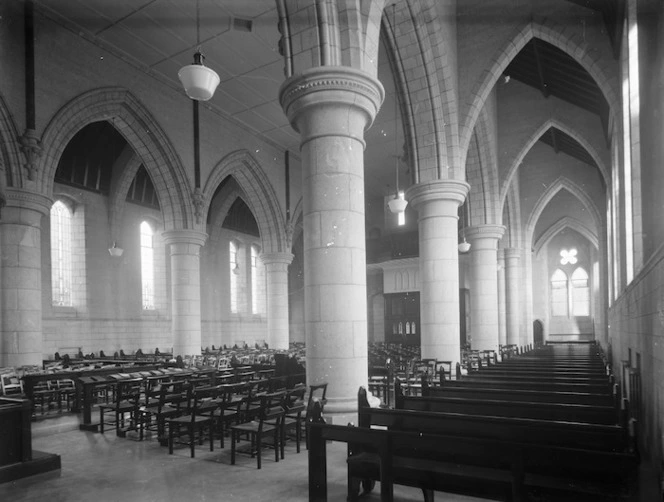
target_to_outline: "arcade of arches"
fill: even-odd
[[[0,84],[0,366],[39,364],[56,352],[172,349],[176,354],[194,354],[204,346],[263,343],[280,350],[304,341],[308,383],[329,382],[327,412],[352,413],[358,386],[367,384],[368,343],[393,341],[420,344],[423,356],[458,361],[463,345],[482,350],[537,341],[594,339],[611,352],[614,366],[639,364],[643,385],[640,438],[652,459],[661,459],[664,446],[664,219],[661,215],[664,186],[664,3],[654,0],[595,2],[548,0],[395,0],[341,1],[263,0],[252,2],[201,1],[201,36],[207,64],[221,74],[221,82],[212,100],[200,103],[196,134],[191,102],[176,78],[196,48],[194,14],[176,2],[139,0],[134,2],[26,0],[0,3],[0,59],[3,69]],[[386,206],[397,184],[408,202],[402,225]],[[472,247],[460,255],[457,245],[465,239]]]

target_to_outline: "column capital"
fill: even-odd
[[[470,240],[493,239],[497,241],[504,235],[505,227],[501,225],[491,224],[484,224],[480,225],[476,225],[464,228],[464,235]]]
[[[455,202],[459,205],[463,204],[471,186],[466,181],[451,179],[438,179],[413,185],[406,190],[405,197],[416,211],[419,206],[427,202],[443,200]]]
[[[260,253],[259,258],[263,263],[264,265],[279,264],[290,265],[294,257],[293,253],[287,252],[272,252],[268,253]]]
[[[504,251],[504,256],[506,260],[518,260],[521,256],[521,250],[518,248],[505,248]]]
[[[292,126],[296,131],[308,136],[311,132],[303,130],[300,118],[310,110],[323,107],[337,106],[341,110],[350,107],[363,111],[367,118],[365,126],[370,125],[378,112],[383,101],[385,92],[381,82],[364,72],[353,68],[341,66],[312,67],[286,80],[282,85],[279,91],[279,101]],[[330,117],[325,117],[329,127],[335,125],[330,123]]]
[[[29,209],[37,212],[43,215],[48,215],[53,204],[53,200],[43,194],[19,188],[9,187],[4,190],[5,203],[7,208]]]
[[[180,229],[176,230],[171,230],[163,232],[162,237],[166,245],[175,244],[193,244],[202,247],[205,243],[208,237],[206,233],[198,230],[190,229]]]

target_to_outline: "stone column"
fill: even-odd
[[[0,266],[1,308],[0,366],[41,365],[43,360],[42,337],[42,270],[41,247],[41,223],[42,217],[49,214],[52,200],[42,195],[19,189],[10,189],[5,192],[6,206],[1,209],[0,232],[1,268]]]
[[[204,245],[208,235],[198,230],[183,229],[164,232],[163,237],[165,243],[170,246],[171,268],[171,308],[173,348],[173,356],[198,355],[201,351],[201,315],[200,300],[201,296],[200,275],[200,248]]]
[[[425,182],[411,186],[406,192],[405,196],[414,209],[418,211],[420,272],[421,358],[434,358],[452,361],[452,369],[460,359],[459,265],[458,254],[458,208],[463,202],[469,190],[469,185],[463,181],[448,179]]]
[[[506,311],[505,270],[505,260],[504,249],[502,248],[497,250],[497,277],[498,299],[498,322],[499,344],[502,345],[507,345]]]
[[[504,250],[505,262],[506,304],[507,344],[511,344],[520,345],[520,328],[521,322],[519,280],[519,268],[520,250],[517,248],[508,248]]]
[[[500,225],[486,224],[469,227],[465,229],[465,236],[471,242],[470,257],[471,284],[470,292],[472,335],[472,341],[471,345],[474,350],[494,350],[497,354],[499,345],[498,318],[497,254],[497,243],[504,233],[505,227]]]
[[[368,377],[365,230],[364,195],[364,132],[376,115],[384,97],[384,91],[380,83],[365,73],[348,67],[328,66],[309,69],[287,80],[280,89],[280,102],[293,128],[301,134],[301,161],[303,173],[303,209],[306,357],[307,379],[309,384],[328,383],[326,413],[335,414],[354,413],[357,409],[356,398],[359,386],[367,386]]]
[[[294,258],[290,252],[261,253],[260,258],[266,268],[267,326],[268,335],[267,340],[268,345],[271,349],[286,350],[289,346],[289,314],[288,281],[288,267]]]

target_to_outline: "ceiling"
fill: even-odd
[[[277,100],[277,92],[284,79],[283,60],[279,53],[276,2],[272,0],[198,0],[200,24],[197,37],[197,1],[164,0],[34,0],[36,5],[50,16],[76,33],[83,33],[100,45],[127,59],[176,88],[181,87],[177,75],[179,68],[192,63],[198,37],[206,58],[205,63],[219,74],[221,82],[214,96],[207,104],[282,148],[299,152],[299,137],[290,126]],[[608,104],[591,76],[569,56],[549,43],[534,39],[524,47],[506,69],[505,74],[540,90],[544,97],[553,95],[595,113],[604,120],[608,114]],[[366,132],[365,175],[365,193],[368,217],[383,217],[384,197],[395,191],[396,157],[402,153],[403,137],[400,114],[395,113],[394,85],[390,63],[381,44],[378,75],[386,90],[385,101],[372,127]],[[541,138],[555,148],[593,166],[592,160],[578,143],[560,131],[552,130]],[[406,165],[399,168],[399,184],[402,189],[409,185],[409,173]],[[601,3],[578,0],[598,8]]]
[[[277,9],[275,0],[199,0],[199,37],[206,64],[219,74],[221,81],[212,99],[205,103],[284,149],[299,153],[299,136],[291,127],[277,100],[278,89],[284,80],[284,62],[278,51]],[[178,88],[180,84],[177,75],[181,67],[192,63],[197,46],[196,1],[167,0],[35,0],[35,4],[53,18],[76,33],[83,32],[97,43]],[[394,87],[387,58],[380,57],[379,76],[386,89],[385,104],[365,138],[369,145],[365,157],[365,196],[381,207],[383,198],[395,185],[395,152]],[[402,170],[401,185],[406,186],[408,175]],[[398,138],[403,138],[398,118]]]

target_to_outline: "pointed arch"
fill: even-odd
[[[468,155],[466,162],[466,180],[472,180],[469,196],[472,206],[470,225],[491,224],[499,224],[502,218],[502,211],[499,211],[498,172],[498,162],[494,145],[489,134],[488,113],[485,106],[478,119],[473,136],[474,146],[477,153],[477,162],[473,165],[468,163]]]
[[[572,127],[564,123],[557,119],[550,118],[543,123],[530,137],[523,146],[511,164],[502,184],[500,192],[501,202],[503,205],[507,195],[507,190],[520,165],[525,157],[535,144],[551,127],[555,127],[571,137],[584,147],[588,153],[594,160],[599,170],[605,186],[610,186],[611,178],[610,173],[606,165],[597,151],[583,135]]]
[[[22,171],[21,167],[23,166],[22,157],[20,153],[18,140],[19,136],[12,115],[3,98],[0,95],[0,171],[4,170],[4,176],[0,177],[0,195],[7,186],[21,187]]]
[[[617,114],[620,102],[617,90],[617,78],[613,75],[608,62],[599,62],[600,56],[595,53],[578,33],[574,33],[549,18],[542,21],[532,21],[515,32],[501,49],[497,51],[491,67],[483,72],[480,80],[476,82],[468,100],[471,104],[460,131],[460,141],[461,157],[464,164],[473,129],[481,111],[492,89],[508,65],[531,39],[538,38],[555,46],[569,55],[585,69],[595,81],[609,104],[610,114],[609,122],[618,123]]]
[[[535,255],[539,255],[542,250],[546,248],[546,247],[553,237],[566,228],[569,228],[577,232],[582,235],[591,242],[595,249],[599,250],[599,240],[597,234],[577,219],[567,216],[565,216],[557,221],[546,230],[537,240],[534,244],[533,247]]]
[[[545,208],[552,199],[562,190],[566,190],[576,197],[590,214],[597,229],[602,228],[602,219],[599,211],[590,197],[576,184],[567,178],[561,177],[551,184],[538,200],[533,209],[528,219],[525,230],[527,244],[532,245],[532,240],[536,224]]]
[[[195,224],[194,213],[191,197],[192,191],[181,160],[165,133],[145,106],[127,89],[116,87],[108,87],[89,91],[75,98],[61,108],[49,122],[42,137],[43,152],[42,159],[42,169],[38,176],[37,183],[45,194],[52,193],[56,169],[61,156],[66,146],[76,133],[85,126],[93,122],[109,120],[124,137],[139,157],[151,177],[159,198],[165,229],[178,229],[193,228]]]
[[[256,219],[259,229],[263,253],[278,252],[285,252],[288,248],[286,226],[282,210],[274,189],[266,175],[252,155],[246,150],[237,150],[225,156],[213,169],[203,189],[203,215],[207,214],[212,198],[218,187],[226,177],[231,176],[238,184],[246,196],[245,201]]]

